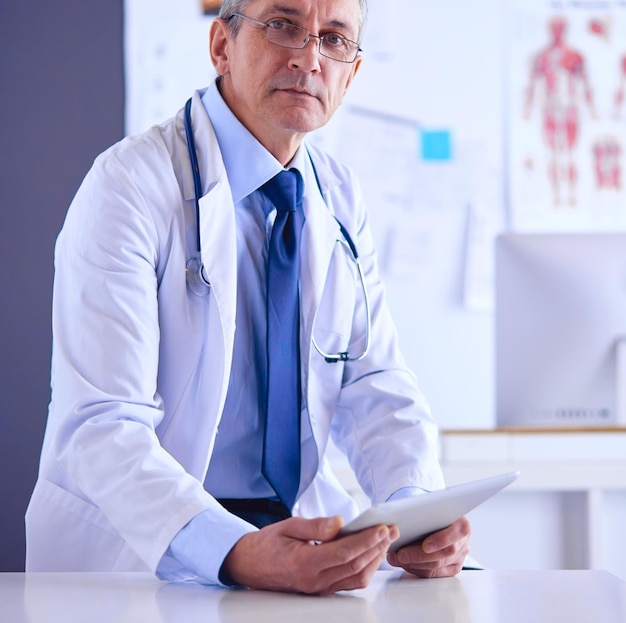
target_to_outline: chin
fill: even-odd
[[[306,134],[318,129],[323,126],[328,122],[328,118],[321,115],[303,115],[283,114],[277,126],[278,126],[285,130],[295,132]]]

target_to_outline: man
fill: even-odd
[[[126,139],[99,157],[76,195],[57,243],[53,315],[54,337],[51,402],[39,476],[27,514],[27,569],[32,570],[152,570],[165,579],[195,578],[202,582],[323,594],[366,586],[398,532],[394,526],[379,526],[348,536],[338,535],[343,521],[355,515],[355,506],[331,473],[326,456],[329,434],[347,454],[363,488],[374,503],[443,486],[436,455],[436,428],[400,354],[384,297],[362,201],[351,174],[327,156],[302,144],[306,134],[329,121],[361,64],[358,46],[365,18],[365,0],[226,0],[211,30],[211,57],[220,78],[204,92],[194,94],[188,111],[141,136]],[[283,405],[270,406],[270,378],[275,365],[269,315],[272,232],[285,213],[267,185],[288,168],[305,192],[289,219],[301,219],[298,319],[297,407],[274,435],[264,430]],[[389,557],[390,563],[426,577],[457,574],[468,551],[469,523],[464,519]],[[264,445],[295,421],[299,423],[297,470],[283,468],[281,474],[295,480],[294,498],[286,500],[265,462],[275,458]],[[354,239],[362,265],[369,312],[344,238],[335,216]],[[186,285],[186,270],[194,253],[201,255],[200,284]],[[201,177],[195,193],[191,162],[195,152]],[[330,364],[316,350],[344,353]],[[371,315],[371,344],[368,337],[367,316]]]

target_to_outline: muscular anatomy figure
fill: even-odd
[[[567,23],[563,17],[555,17],[549,23],[550,41],[547,47],[539,51],[532,60],[529,84],[526,91],[525,114],[529,119],[537,95],[538,87],[542,89],[542,102],[541,106],[543,138],[550,152],[548,174],[552,186],[555,206],[561,203],[563,185],[568,189],[568,200],[571,205],[575,205],[575,189],[578,173],[574,158],[574,152],[578,141],[580,125],[580,100],[582,96],[589,106],[593,115],[593,98],[587,75],[583,56],[577,51],[567,45],[565,41]]]

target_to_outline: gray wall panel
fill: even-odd
[[[72,197],[96,155],[123,136],[123,0],[109,0],[105,2],[24,0],[1,0],[0,11],[0,571],[21,571],[24,565],[24,539],[23,516],[35,479],[48,402],[51,339],[50,318],[54,242]]]

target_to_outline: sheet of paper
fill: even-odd
[[[125,130],[127,135],[136,134],[174,115],[185,103],[195,89],[205,87],[215,75],[208,52],[209,29],[213,16],[204,14],[201,0],[124,0],[126,97]]]

